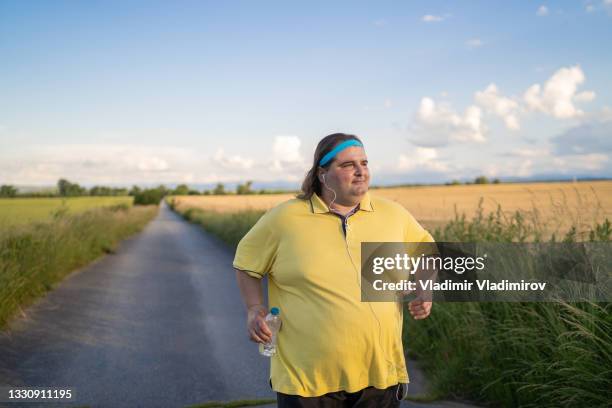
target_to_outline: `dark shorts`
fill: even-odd
[[[277,400],[278,408],[398,408],[401,400],[408,384],[399,383],[386,389],[378,389],[371,386],[353,393],[349,393],[345,391],[332,392],[316,397],[304,397],[297,395],[290,395],[277,392]]]

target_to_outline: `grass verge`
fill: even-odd
[[[52,221],[16,226],[0,230],[0,329],[5,328],[10,318],[20,310],[48,291],[72,271],[107,253],[111,253],[121,240],[141,230],[157,214],[158,206],[130,207],[124,203],[113,207],[93,209],[76,215],[70,215],[64,212],[57,212]]]

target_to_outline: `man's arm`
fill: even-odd
[[[423,287],[425,282],[430,281],[432,284],[437,281],[438,272],[435,268],[430,269],[419,267],[416,271],[415,277],[416,287],[417,285],[416,292],[417,298],[409,303],[409,311],[415,320],[425,319],[430,315],[432,306],[433,294],[431,289],[424,289]],[[424,261],[428,258],[423,258]]]
[[[261,279],[253,278],[243,271],[235,269],[237,282],[241,293],[241,296],[247,310],[247,328],[250,340],[260,343],[265,343],[270,341],[272,334],[265,322],[265,317],[267,313],[267,307],[264,305]]]

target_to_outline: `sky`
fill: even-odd
[[[0,184],[53,185],[61,177],[86,185],[111,185],[236,182],[253,180],[257,183],[284,182],[298,186],[312,163],[314,148],[321,138],[335,132],[355,133],[364,141],[374,184],[431,183],[471,179],[479,175],[508,179],[612,177],[612,0],[542,2],[532,1],[307,1],[61,2],[0,0]]]

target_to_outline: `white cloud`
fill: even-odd
[[[585,76],[579,65],[572,67],[564,67],[555,72],[546,82],[543,87],[539,84],[535,84],[528,88],[524,94],[523,98],[528,108],[534,111],[540,111],[558,118],[571,118],[583,115],[582,111],[574,106],[575,101],[584,101],[595,97],[594,91],[586,91],[576,96],[577,87],[585,81]]]
[[[538,16],[546,16],[549,14],[549,10],[548,9],[545,5],[542,5],[537,9],[536,14]]]
[[[137,163],[137,169],[144,171],[166,171],[169,167],[168,163],[165,159],[158,157],[152,156],[154,157],[150,157],[140,158]]]
[[[612,121],[612,107],[607,106],[603,106],[601,110],[598,115],[602,121]]]
[[[602,10],[607,11],[609,15],[611,11],[612,13],[612,0],[600,0],[602,1],[597,1],[595,5],[594,3],[596,2],[592,1],[587,1],[585,7],[585,11],[589,13],[596,12],[594,11]]]
[[[471,49],[473,49],[481,47],[484,45],[483,41],[477,38],[475,38],[466,41],[466,46]]]
[[[450,14],[440,15],[436,15],[428,14],[423,16],[421,20],[424,22],[428,23],[441,22],[445,20],[449,17],[450,17]]]
[[[486,129],[482,120],[482,112],[480,108],[474,105],[468,107],[463,115],[456,113],[451,106],[445,103],[436,104],[434,100],[428,97],[421,98],[421,100],[412,131],[415,137],[412,139],[413,143],[422,146],[430,146],[444,145],[451,141],[466,142],[484,142]]]
[[[538,149],[530,148],[516,148],[518,149],[513,149],[509,155],[512,156],[516,156],[526,158],[533,158],[546,157],[550,155],[549,149],[543,148]]]
[[[212,158],[213,162],[223,168],[230,170],[247,170],[252,168],[254,161],[251,159],[247,158],[237,155],[227,156],[225,153],[223,148],[219,148],[216,152]]]
[[[477,104],[484,108],[488,113],[492,113],[500,117],[504,122],[507,128],[513,130],[520,130],[520,125],[518,115],[519,104],[513,100],[499,95],[497,87],[494,83],[491,83],[485,90],[476,92],[474,98]]]
[[[393,105],[393,104],[392,100],[388,99],[385,99],[384,103],[384,107],[387,108],[387,109],[392,107]]]
[[[533,161],[529,159],[521,162],[516,170],[516,175],[519,177],[528,177],[532,175]]]
[[[191,166],[199,159],[192,150],[168,146],[112,145],[91,144],[93,145],[76,144],[51,146],[39,145],[21,147],[13,152],[3,152],[5,156],[1,158],[3,165],[0,169],[0,180],[14,184],[44,185],[55,184],[59,178],[67,178],[75,182],[86,184],[110,184],[140,182],[173,182],[187,181],[193,177]]]
[[[276,136],[274,140],[272,148],[273,154],[273,158],[271,163],[268,167],[269,170],[278,173],[282,173],[291,180],[297,180],[302,176],[307,166],[304,159],[300,153],[301,141],[299,137],[291,135],[286,136]]]
[[[300,152],[301,140],[296,136],[276,136],[273,145],[273,152],[275,159],[280,160],[287,162],[298,162],[303,161]]]
[[[373,24],[378,27],[382,27],[387,25],[387,21],[384,19],[378,19],[374,21]]]
[[[573,155],[568,155],[560,157],[555,157],[553,160],[554,164],[563,172],[578,171],[582,170],[593,171],[601,170],[609,160],[609,156],[601,153],[589,153],[591,154]]]
[[[578,102],[589,102],[595,99],[596,94],[592,91],[583,91],[575,96],[574,100]]]
[[[436,148],[416,147],[408,154],[400,154],[397,169],[403,171],[417,170],[421,171],[424,170],[438,172],[444,172],[448,171],[448,166],[444,163],[438,160],[438,154]]]
[[[22,185],[54,185],[59,178],[65,178],[83,185],[92,185],[96,184],[111,185],[173,183],[202,183],[229,182],[249,180],[266,181],[299,181],[304,175],[306,165],[299,152],[300,141],[296,136],[276,137],[269,158],[256,159],[242,155],[230,153],[222,147],[209,153],[191,148],[182,148],[169,146],[122,145],[116,144],[33,146],[3,146],[0,152],[0,180],[4,183]]]

